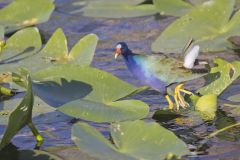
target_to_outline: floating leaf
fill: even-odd
[[[106,0],[104,1],[89,1],[87,5],[83,8],[82,9],[73,11],[72,13],[83,12],[84,17],[85,16],[94,17],[114,18],[134,17],[152,15],[158,12],[157,11],[154,5],[150,4],[146,4],[136,5],[139,4],[140,0],[131,2],[130,0],[129,2],[123,1],[125,2],[119,1],[112,1]]]
[[[188,149],[185,143],[178,138],[170,131],[166,129],[158,124],[154,122],[148,123],[138,120],[136,121],[129,121],[118,123],[111,125],[111,136],[114,144],[112,144],[108,141],[95,129],[88,125],[84,123],[78,123],[73,126],[72,131],[72,139],[79,148],[90,155],[96,157],[100,159],[116,159],[114,160],[131,159],[160,159],[158,160],[164,159],[167,155],[171,153],[180,156],[185,155],[189,153]]]
[[[217,64],[217,66],[210,69],[212,70],[209,72],[213,74],[210,74],[205,77],[207,85],[197,91],[204,95],[207,94],[214,94],[219,95],[235,80],[239,77],[240,73],[240,62],[236,61],[230,63],[222,59],[218,58],[217,57],[214,61],[215,64]]]
[[[234,16],[230,19],[233,12],[234,4],[235,0],[209,0],[201,5],[194,8],[188,13],[168,26],[161,34],[152,45],[152,50],[155,52],[173,53],[171,52],[181,53],[184,46],[190,38],[195,39],[195,42],[200,45],[201,50],[205,52],[214,51],[221,51],[226,49],[232,46],[231,44],[227,39],[232,36],[240,35],[239,25],[240,21],[240,11],[234,14]]]
[[[81,39],[79,41],[72,49],[68,54],[67,40],[61,28],[57,29],[49,40],[44,48],[41,52],[43,56],[51,61],[56,61],[60,63],[69,62],[73,63],[77,63],[81,65],[90,65],[92,61],[95,51],[97,45],[98,39],[97,35],[93,34],[89,34],[87,35]]]
[[[13,71],[17,71],[15,70],[19,68],[19,66],[31,68],[32,69],[36,67],[36,60],[32,62],[29,58],[39,51],[42,45],[41,38],[39,32],[37,28],[31,27],[32,28],[27,28],[19,31],[17,32],[6,41],[6,44],[0,56],[0,72]]]
[[[114,122],[118,121],[131,120],[140,119],[146,117],[149,111],[148,105],[145,103],[141,101],[137,100],[125,100],[113,102],[97,102],[86,100],[76,100],[62,106],[58,109],[62,112],[71,116],[83,119],[90,121],[99,122]]]
[[[51,1],[47,0],[33,0],[35,1],[29,0],[17,0],[15,1],[14,1],[4,8],[0,10],[0,17],[1,17],[0,21],[0,25],[5,27],[5,32],[8,33],[22,28],[27,26],[31,26],[37,24],[45,22],[49,19],[51,14],[54,9],[54,5]]]
[[[184,15],[190,11],[193,7],[192,5],[182,0],[153,0],[153,3],[161,15],[167,15],[180,16]]]
[[[42,138],[32,123],[32,111],[34,100],[32,89],[32,83],[31,79],[29,75],[27,75],[27,88],[26,93],[22,101],[10,115],[9,118],[8,125],[5,132],[0,144],[0,150],[4,148],[7,144],[9,144],[11,140],[17,133],[20,130],[25,126],[28,125],[31,129],[36,137],[37,140],[41,142]]]
[[[119,121],[129,119],[136,119],[145,117],[148,113],[148,106],[144,103],[140,101],[133,100],[121,101],[116,101],[125,97],[137,93],[147,88],[145,87],[141,88],[137,88],[127,83],[108,73],[95,68],[79,66],[80,65],[65,65],[63,66],[59,66],[53,67],[40,71],[35,74],[35,79],[41,82],[34,84],[34,90],[39,97],[52,106],[57,107],[63,105],[60,110],[69,115],[79,117],[88,120],[100,122],[107,121]]]
[[[213,120],[215,118],[217,109],[217,95],[213,94],[209,94],[205,95],[199,98],[199,100],[197,101],[195,109],[200,112],[201,115],[204,120]]]

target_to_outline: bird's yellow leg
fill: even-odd
[[[174,105],[172,101],[169,96],[170,95],[165,95],[166,100],[167,100],[169,105],[169,109],[172,110],[174,107]]]
[[[178,111],[179,107],[179,102],[178,102],[179,100],[181,105],[184,109],[187,105],[187,104],[184,99],[180,93],[181,92],[185,93],[186,94],[190,95],[193,94],[189,91],[182,89],[184,85],[184,83],[183,83],[179,84],[179,85],[175,87],[174,98],[176,102],[177,108]]]
[[[174,98],[176,105],[177,112],[179,109],[179,105],[180,107],[178,100],[178,94],[176,93],[176,89],[175,87]]]

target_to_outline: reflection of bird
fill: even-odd
[[[193,67],[199,52],[199,45],[193,45],[192,39],[186,46],[184,50],[186,54],[184,58],[184,62],[175,58],[171,58],[167,56],[162,54],[144,55],[134,53],[128,48],[127,44],[123,42],[119,42],[116,47],[115,59],[120,55],[122,55],[127,66],[134,76],[140,80],[144,85],[148,85],[162,93],[163,93],[169,104],[169,109],[173,109],[174,105],[172,101],[167,93],[167,87],[175,83],[180,83],[175,89],[174,94],[174,98],[176,105],[178,111],[180,104],[184,109],[187,105],[180,93],[181,92],[189,95],[193,94],[191,92],[183,89],[184,84],[183,82],[197,78],[202,76],[206,74],[200,73],[194,73]]]

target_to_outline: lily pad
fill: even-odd
[[[87,35],[81,39],[79,41],[72,49],[68,55],[68,53],[66,37],[65,36],[61,29],[59,29],[55,32],[46,45],[40,52],[42,45],[41,38],[39,32],[37,28],[27,28],[22,30],[21,30],[16,33],[8,39],[0,57],[1,58],[0,63],[0,72],[14,71],[21,67],[27,68],[31,72],[37,71],[57,64],[73,63],[77,63],[83,65],[90,65],[97,45],[98,38],[95,34],[91,34]],[[57,61],[58,63],[53,63]]]
[[[45,22],[50,18],[50,16],[54,9],[54,3],[48,0],[33,0],[35,1],[29,0],[17,0],[15,1],[14,1],[4,8],[0,10],[0,15],[1,19],[0,21],[0,25],[5,27],[5,32],[7,33],[12,32],[27,26],[31,26],[37,24]]]
[[[71,116],[77,117],[88,120],[99,122],[107,122],[120,121],[128,119],[137,119],[145,117],[148,113],[148,105],[140,101],[134,100],[116,101],[125,97],[136,93],[146,89],[147,87],[138,88],[131,85],[106,72],[100,70],[95,68],[79,66],[80,65],[66,65],[62,66],[57,66],[46,69],[38,72],[34,74],[35,80],[40,81],[33,84],[35,93],[47,103],[53,106],[58,107],[63,105],[59,110]]]
[[[208,75],[204,78],[206,79],[206,83],[207,85],[197,91],[204,95],[207,94],[214,94],[219,95],[235,80],[240,76],[240,63],[239,61],[235,61],[231,63],[219,58],[214,59],[214,63],[218,66],[211,68],[211,69],[210,73],[213,73]]]
[[[90,65],[92,61],[95,51],[97,45],[98,39],[97,35],[93,34],[89,34],[79,40],[79,42],[72,48],[70,52],[68,52],[67,41],[62,29],[58,28],[53,34],[47,43],[45,47],[41,50],[41,54],[47,59],[48,59],[53,62],[55,61],[59,63],[67,63],[65,62],[77,63],[81,65]]]
[[[128,120],[133,120],[140,119],[146,117],[149,111],[149,108],[147,104],[141,101],[137,100],[125,100],[113,102],[97,102],[86,100],[75,100],[64,105],[57,109],[64,113],[74,117],[80,118],[85,120],[97,122],[112,122]]]
[[[161,15],[167,15],[180,16],[184,15],[190,11],[193,7],[190,3],[188,3],[183,0],[153,0],[153,3]]]
[[[121,1],[111,1],[107,0],[105,1],[98,2],[96,1],[89,1],[86,6],[79,10],[76,10],[71,13],[83,12],[83,16],[94,17],[114,18],[138,17],[141,16],[146,16],[155,14],[157,11],[154,5],[150,4],[144,4],[136,5],[139,4],[140,0],[131,2],[132,1],[125,3]]]
[[[201,115],[204,120],[213,120],[215,118],[217,109],[217,95],[213,94],[209,94],[205,95],[199,98],[196,104],[196,105],[195,109],[200,112]]]
[[[31,61],[29,58],[37,53],[41,48],[42,44],[38,28],[32,27],[30,28],[23,29],[17,32],[6,41],[6,44],[0,56],[0,72],[15,71],[19,66],[31,68],[35,68],[36,64],[36,61]]]
[[[236,12],[232,17],[235,1],[233,0],[210,0],[194,8],[188,13],[174,22],[165,29],[152,45],[152,49],[154,52],[175,53],[181,53],[184,46],[190,38],[195,39],[195,42],[200,45],[201,51],[207,52],[212,51],[223,51],[232,46],[230,42],[227,39],[232,36],[240,35],[239,22],[240,24],[240,11]]]
[[[142,159],[157,159],[162,160],[169,154],[175,154],[179,156],[185,155],[189,153],[188,149],[185,143],[182,141],[170,131],[161,126],[155,122],[147,123],[143,121],[138,120],[136,121],[129,121],[118,123],[111,125],[111,135],[113,144],[103,137],[97,130],[90,126],[84,123],[78,123],[73,126],[72,131],[72,139],[79,148],[83,151],[93,156],[103,160],[108,159],[114,159],[118,160],[127,159],[131,160]]]
[[[34,128],[33,130],[37,132],[33,132],[39,134],[32,123],[32,110],[34,102],[34,99],[32,89],[32,82],[30,77],[28,74],[27,79],[27,88],[26,93],[22,101],[21,102],[11,114],[10,114],[7,128],[6,129],[3,137],[0,144],[0,150],[10,143],[11,139],[16,135],[18,131],[22,129],[24,126],[29,125],[31,126],[31,129]],[[40,137],[38,138],[41,138],[41,136],[39,135]]]

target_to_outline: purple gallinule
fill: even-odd
[[[169,104],[169,109],[173,109],[174,105],[171,99],[167,93],[167,87],[175,83],[180,83],[175,87],[174,94],[174,98],[176,105],[176,109],[179,110],[179,106],[186,108],[187,104],[184,99],[180,93],[182,92],[189,95],[193,94],[189,91],[183,89],[184,84],[183,82],[198,78],[206,74],[201,73],[195,73],[192,68],[193,68],[194,64],[199,52],[199,45],[193,45],[193,39],[185,46],[184,51],[185,55],[184,60],[180,60],[175,58],[169,57],[163,54],[155,54],[149,55],[135,54],[130,50],[125,42],[119,42],[116,46],[115,60],[121,54],[128,68],[134,76],[138,79],[145,85],[151,86],[154,89],[158,91],[163,94],[167,100]]]

